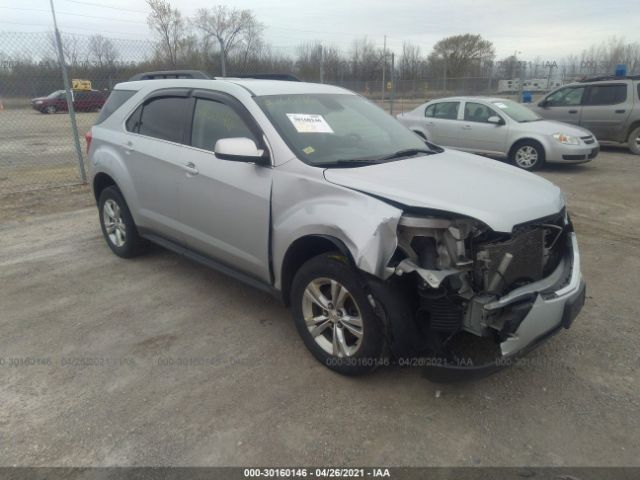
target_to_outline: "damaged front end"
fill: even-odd
[[[448,380],[489,373],[509,364],[511,359],[521,355],[564,326],[568,328],[583,304],[585,288],[581,277],[577,244],[570,220],[564,210],[555,215],[516,226],[511,233],[497,233],[481,222],[470,218],[448,218],[404,213],[398,224],[398,247],[387,269],[391,279],[402,283],[411,296],[418,339],[413,339],[414,355],[430,372],[435,379]]]

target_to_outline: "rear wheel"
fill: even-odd
[[[57,112],[57,107],[54,105],[50,105],[46,107],[46,113],[51,114],[53,114]]]
[[[381,321],[370,304],[362,282],[355,271],[349,266],[345,257],[338,253],[330,253],[314,257],[302,266],[294,277],[291,299],[292,308],[296,327],[305,344],[318,361],[334,371],[347,375],[360,375],[372,371],[380,364],[384,343],[384,337]]]
[[[544,148],[538,142],[531,140],[528,140],[517,143],[511,150],[510,161],[516,166],[525,170],[534,170],[539,168],[545,163],[545,155]]]
[[[139,235],[136,226],[126,203],[121,193],[118,188],[113,185],[104,189],[100,195],[98,205],[101,228],[105,239],[108,245],[115,254],[123,258],[130,258],[142,253],[143,241]]]
[[[635,155],[640,155],[640,126],[631,131],[628,140],[628,146],[632,153],[637,154]]]

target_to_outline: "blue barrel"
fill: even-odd
[[[626,64],[617,64],[615,68],[615,76],[618,77],[623,77],[627,75],[627,68]]]
[[[530,91],[523,91],[522,94],[522,103],[531,103],[533,99],[532,92]]]

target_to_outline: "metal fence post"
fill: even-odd
[[[390,74],[391,82],[390,105],[390,114],[393,115],[393,111],[395,95],[396,88],[395,75],[395,63],[394,52],[392,52],[391,55],[391,70]]]
[[[62,47],[62,40],[57,25],[53,0],[50,0],[50,4],[53,18],[55,35],[59,61],[66,93],[66,99],[72,130],[72,134],[74,138],[75,147],[78,159],[78,167],[80,172],[80,176],[83,183],[87,183],[87,179],[79,137],[71,89],[68,76]]]

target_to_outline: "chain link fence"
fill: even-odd
[[[71,123],[65,100],[63,80],[54,34],[45,32],[32,33],[0,32],[0,195],[48,187],[81,183],[81,162],[75,149]],[[402,69],[392,70],[389,62],[385,63],[386,80],[382,81],[383,62],[378,59],[370,69],[346,60],[331,60],[321,54],[306,60],[274,54],[267,50],[250,55],[240,53],[227,60],[228,76],[256,73],[291,73],[306,81],[322,81],[347,88],[368,97],[393,114],[412,109],[427,100],[452,95],[496,95],[518,99],[519,88],[506,87],[491,68],[483,75],[450,78],[445,74],[432,74],[423,67],[415,78],[402,78]],[[96,98],[106,98],[115,84],[143,71],[185,68],[203,70],[214,76],[220,75],[220,58],[214,49],[184,51],[179,65],[163,60],[164,56],[155,42],[109,38],[98,34],[90,36],[62,33],[64,60],[70,79],[88,80]],[[81,138],[90,129],[97,116],[101,101],[86,101],[87,91],[76,89],[73,94],[78,130]],[[534,90],[534,98],[560,83],[588,74],[604,74],[589,64],[587,72],[582,68],[555,66],[554,83],[541,79]],[[84,139],[80,138],[83,157],[85,145]]]

